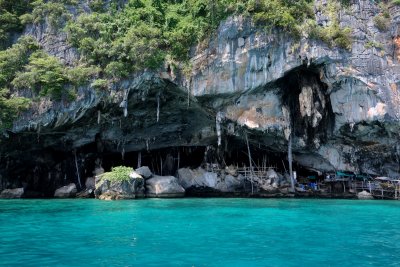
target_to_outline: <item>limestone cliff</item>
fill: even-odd
[[[400,6],[390,6],[390,27],[382,32],[374,23],[374,17],[379,14],[380,8],[369,0],[359,0],[339,12],[340,25],[352,29],[352,50],[331,47],[321,41],[302,36],[299,40],[282,31],[267,31],[254,25],[250,19],[239,16],[229,18],[220,25],[217,31],[209,41],[193,48],[190,74],[184,77],[178,69],[171,71],[167,65],[158,72],[145,71],[133,74],[127,79],[113,83],[109,91],[100,91],[87,86],[79,87],[77,101],[66,103],[43,100],[14,122],[14,128],[1,139],[0,162],[1,187],[18,187],[25,184],[33,190],[49,187],[49,192],[61,184],[76,180],[76,169],[80,169],[81,176],[90,176],[97,158],[102,158],[109,165],[124,162],[136,164],[138,153],[180,147],[216,147],[220,157],[244,146],[244,135],[248,136],[251,147],[285,160],[289,134],[293,136],[294,159],[298,167],[321,171],[344,170],[397,177],[400,173],[400,135],[399,43]],[[68,64],[78,57],[77,51],[66,43],[66,36],[52,34],[45,22],[39,25],[29,25],[24,34],[33,35],[47,52],[60,58]],[[316,22],[321,25],[329,24],[330,19],[324,11],[328,1],[322,0],[315,3]],[[165,166],[168,152],[164,152],[160,165]],[[190,167],[193,156],[187,155],[186,165]],[[185,161],[184,153],[180,153],[181,168]]]

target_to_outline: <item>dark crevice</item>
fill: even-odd
[[[277,81],[277,84],[281,89],[282,96],[281,97],[283,106],[289,107],[291,119],[291,127],[294,131],[294,137],[305,138],[306,143],[309,147],[313,147],[315,138],[318,138],[322,143],[326,142],[332,134],[334,127],[334,115],[329,97],[327,85],[322,82],[320,78],[320,69],[324,67],[311,65],[310,67],[303,66],[295,69],[289,72],[282,78]],[[311,101],[301,103],[299,98],[302,93],[304,98]],[[306,109],[309,109],[310,114],[304,114]],[[317,119],[317,123],[312,122]],[[311,96],[309,99],[307,96]]]

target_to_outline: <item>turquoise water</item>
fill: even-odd
[[[259,199],[152,199],[146,200],[112,202],[93,200],[0,200],[0,266],[6,266],[400,266],[400,201],[297,200]]]

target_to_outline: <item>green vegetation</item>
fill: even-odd
[[[319,25],[317,25],[315,21],[308,21],[309,37],[312,38],[324,41],[326,43],[331,47],[337,46],[341,48],[350,50],[352,44],[351,29],[347,27],[345,28],[340,27],[339,22],[338,15],[342,5],[347,3],[344,1],[338,2],[331,0],[328,3],[327,10],[325,11],[331,20],[330,24],[324,27]]]
[[[301,30],[300,26],[304,19],[313,17],[312,0],[266,0],[262,1],[222,0],[209,1],[197,0],[184,0],[180,1],[162,0],[129,0],[123,8],[115,4],[105,10],[99,1],[90,2],[94,12],[87,14],[81,14],[76,21],[70,21],[66,28],[70,41],[85,57],[88,63],[101,66],[106,77],[114,79],[125,77],[130,73],[148,68],[156,70],[167,57],[172,61],[186,61],[189,56],[189,50],[192,45],[209,36],[221,20],[234,13],[244,13],[252,16],[257,24],[266,25],[266,28],[277,27],[298,35]]]
[[[314,23],[311,27],[310,33],[310,37],[312,38],[321,40],[327,44],[331,47],[337,46],[341,48],[350,50],[352,45],[351,30],[350,28],[340,28],[338,23],[334,22],[328,26],[324,27],[319,26]]]
[[[145,0],[87,0],[84,8],[80,7],[78,0],[0,0],[0,49],[10,48],[0,52],[0,94],[1,122],[4,126],[6,118],[13,118],[30,104],[23,98],[15,97],[30,89],[35,97],[48,97],[54,100],[70,100],[74,98],[77,87],[89,84],[94,88],[101,90],[108,88],[110,84],[135,72],[151,69],[156,70],[166,62],[173,68],[179,65],[183,73],[190,73],[190,48],[197,43],[206,43],[221,21],[233,14],[238,14],[252,18],[256,25],[266,30],[279,29],[296,37],[308,35],[313,38],[321,39],[329,45],[351,49],[351,29],[339,27],[338,11],[341,7],[349,5],[350,0],[328,0],[328,12],[332,22],[326,27],[316,25],[313,7],[314,0]],[[59,59],[44,52],[31,37],[23,37],[10,47],[12,37],[22,29],[23,25],[29,23],[38,24],[47,22],[54,32],[63,31],[67,33],[70,44],[80,52],[79,61],[73,66],[65,66]]]
[[[16,72],[20,71],[28,61],[30,54],[39,49],[37,44],[31,37],[22,37],[15,45],[8,49],[0,52],[0,131],[11,126],[13,119],[15,119],[20,112],[28,108],[30,102],[27,98],[14,96],[11,90],[10,85],[11,82],[15,77]]]
[[[57,58],[50,56],[41,50],[35,52],[30,56],[29,61],[22,72],[18,72],[11,84],[17,89],[29,88],[42,96],[50,95],[58,100],[61,99],[64,85],[67,81],[63,66]]]
[[[19,17],[30,10],[30,0],[12,0],[14,1],[6,0],[0,0],[0,49],[4,49],[6,47],[10,45],[11,41],[12,34],[22,31],[23,25]]]
[[[305,19],[310,19],[314,17],[314,13],[312,5],[314,1],[303,0],[301,1],[250,1],[250,3],[247,10],[252,13],[253,13],[254,21],[259,24],[267,25],[267,28],[276,27],[281,28],[290,32],[296,36],[300,36],[302,29],[301,25]]]
[[[41,96],[46,96],[56,100],[64,99],[72,99],[75,93],[73,89],[97,77],[99,69],[95,67],[82,65],[74,67],[65,67],[58,58],[49,55],[40,49],[36,41],[31,36],[24,36],[18,40],[18,42],[6,50],[0,51],[0,130],[9,127],[13,119],[22,111],[28,108],[31,101],[25,98],[16,96],[17,91],[21,89],[29,89]]]
[[[394,5],[400,5],[400,0],[393,0],[390,2]]]
[[[129,174],[134,170],[130,167],[120,166],[116,167],[113,167],[111,171],[112,172],[107,172],[102,175],[101,179],[109,180],[109,181],[113,182],[117,182],[126,181],[130,180]]]
[[[386,31],[389,29],[390,23],[390,15],[387,7],[385,4],[381,3],[380,6],[382,10],[382,12],[377,15],[373,18],[374,23],[376,27],[377,28],[381,31]]]
[[[31,102],[31,100],[27,98],[21,97],[12,97],[8,89],[2,88],[4,89],[0,89],[0,132],[5,129],[10,128],[12,125],[13,120],[17,118],[20,113],[28,108]]]
[[[67,6],[76,5],[78,1],[74,0],[60,0],[52,1],[36,0],[32,1],[31,5],[33,9],[31,13],[26,13],[20,17],[22,24],[35,23],[41,23],[47,18],[51,26],[54,28],[60,27],[63,23],[72,18],[72,15],[67,11]]]
[[[368,49],[372,48],[383,49],[383,45],[381,43],[373,41],[369,41],[365,44],[365,48]]]

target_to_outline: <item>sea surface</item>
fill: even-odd
[[[400,266],[400,201],[315,200],[277,199],[207,199],[188,198],[184,199],[154,199],[123,201],[75,200],[0,200],[0,266],[354,266]]]

